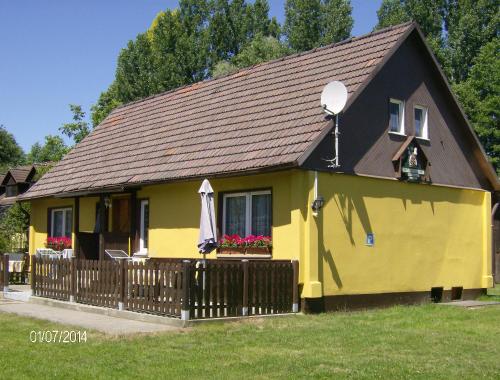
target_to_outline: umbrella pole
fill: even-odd
[[[204,251],[203,256],[203,269],[204,267],[203,274],[203,293],[205,293],[205,285],[206,281],[205,283],[206,269],[206,254]]]

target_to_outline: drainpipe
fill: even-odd
[[[311,205],[318,193],[318,177],[317,172],[310,171],[307,175],[308,177],[308,187],[307,218],[305,228],[305,260],[303,268],[304,272],[304,286],[302,294],[303,298],[320,298],[323,296],[322,291],[322,285],[319,279],[319,247],[318,240],[318,213],[313,212]]]
[[[499,279],[495,278],[496,270],[496,257],[495,230],[495,215],[497,211],[500,204],[498,201],[493,207],[491,213],[491,238],[492,270],[492,274],[494,281],[495,282],[493,283],[498,282]]]

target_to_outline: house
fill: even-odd
[[[304,310],[329,309],[386,303],[419,301],[431,297],[471,298],[493,285],[490,212],[491,192],[500,188],[498,179],[416,24],[407,23],[320,48],[251,67],[221,78],[203,81],[125,105],[114,110],[100,125],[21,198],[31,202],[30,253],[43,245],[48,236],[71,236],[78,257],[103,260],[106,247],[147,252],[150,257],[201,258],[196,248],[200,211],[198,189],[203,178],[209,178],[215,193],[219,234],[272,235],[272,260],[299,259],[302,306]],[[342,81],[348,89],[348,101],[340,117],[340,168],[329,167],[334,155],[333,119],[325,114],[320,104],[321,90],[332,80]]]
[[[0,175],[0,219],[10,207],[15,204],[19,196],[26,192],[36,181],[37,169],[40,166],[28,165],[23,166],[19,166],[11,168],[4,175]],[[13,246],[19,250],[26,249],[27,237],[20,234],[16,236],[12,236],[12,240]]]

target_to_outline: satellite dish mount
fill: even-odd
[[[327,167],[336,169],[340,167],[339,152],[339,138],[340,134],[339,129],[339,113],[344,109],[348,96],[346,87],[342,82],[334,81],[327,84],[324,88],[321,94],[321,105],[325,113],[332,116],[335,116],[335,128],[334,132],[335,142],[335,158],[326,161],[330,163]]]

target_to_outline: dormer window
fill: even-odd
[[[18,190],[17,185],[7,185],[6,188],[6,197],[14,197],[18,195]]]
[[[404,124],[404,102],[400,100],[394,99],[390,99],[389,106],[389,132],[399,134],[405,135]]]
[[[420,106],[414,106],[414,120],[415,136],[424,139],[428,139],[428,112],[426,107]]]

